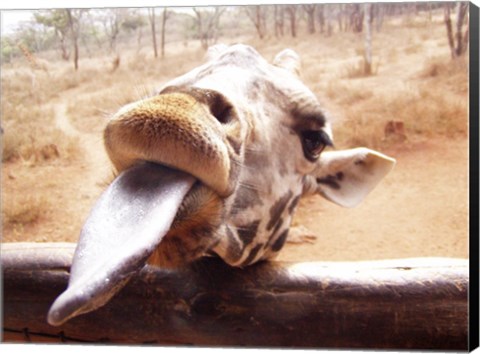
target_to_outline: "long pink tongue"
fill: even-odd
[[[93,208],[82,230],[72,263],[68,287],[54,302],[48,313],[48,322],[52,325],[60,325],[74,316],[91,311],[102,306],[117,292],[124,286],[133,274],[144,266],[146,261],[167,233],[185,196],[195,182],[195,178],[189,174],[151,163],[143,163],[121,173],[101,196]]]

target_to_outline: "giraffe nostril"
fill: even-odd
[[[213,116],[222,124],[227,124],[232,121],[235,116],[235,111],[232,105],[228,99],[220,93],[213,91],[208,91],[206,97],[207,95],[207,100],[210,111]]]
[[[225,107],[211,107],[210,109],[212,114],[220,123],[225,124],[229,123],[232,120],[233,116],[233,109],[230,105]]]

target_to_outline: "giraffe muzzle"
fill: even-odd
[[[103,193],[93,208],[82,229],[71,267],[68,288],[55,300],[48,314],[48,323],[57,326],[75,316],[92,311],[102,306],[127,283],[130,278],[145,265],[148,258],[157,247],[169,230],[179,207],[196,180],[192,175],[152,163],[141,163],[121,173]]]
[[[151,98],[134,103],[119,111],[108,124],[104,133],[105,146],[110,159],[119,172],[129,168],[140,161],[150,161],[184,171],[194,176],[223,198],[233,193],[234,185],[231,178],[232,168],[226,141],[226,135],[221,124],[211,113],[207,107],[189,94],[174,92],[155,96]]]

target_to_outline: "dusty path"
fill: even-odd
[[[86,162],[87,172],[83,178],[87,178],[85,184],[91,182],[95,183],[95,179],[104,171],[105,167],[109,165],[109,162],[105,152],[101,135],[96,132],[82,132],[73,125],[67,110],[66,100],[52,103],[53,105],[55,116],[55,126],[68,136],[74,139],[78,139],[85,156],[84,157]],[[70,92],[71,97],[75,96],[71,93]]]
[[[67,106],[65,102],[54,103],[55,123],[56,127],[62,131],[67,136],[75,138],[80,136],[81,134],[71,123],[69,118],[67,114]]]
[[[61,101],[52,103],[55,115],[55,126],[72,139],[77,139],[83,152],[83,162],[80,166],[80,171],[70,180],[70,184],[82,195],[84,199],[92,199],[100,193],[104,185],[108,179],[107,177],[111,171],[110,163],[106,154],[103,143],[102,136],[95,131],[91,132],[84,132],[76,128],[69,115],[66,102],[69,102],[69,96],[72,99],[78,99],[84,96],[91,95],[90,93],[84,94],[78,94],[74,89],[65,96]]]

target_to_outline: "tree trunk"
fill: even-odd
[[[338,24],[339,28],[339,32],[344,31],[346,31],[346,21],[344,21],[344,11],[345,13],[344,6],[346,5],[342,4],[339,4],[339,9],[337,17]],[[327,21],[329,21],[328,16],[327,17]]]
[[[365,23],[365,32],[364,55],[364,74],[368,76],[372,74],[372,34],[371,28],[372,20],[371,13],[373,4],[369,3],[364,3]]]
[[[283,38],[284,34],[284,8],[280,5],[274,5],[274,17],[275,33],[276,37],[282,36]]]
[[[317,10],[318,17],[317,15],[320,33],[324,33],[325,27],[325,6],[324,4],[320,4],[318,7],[318,12]]]
[[[142,26],[140,26],[136,29],[137,33],[137,48],[136,53],[138,54],[140,52],[142,45],[141,41],[142,43],[143,33]]]
[[[276,38],[280,37],[279,36],[279,30],[277,25],[278,7],[277,5],[274,5],[274,33]]]
[[[455,35],[454,33],[452,21],[450,16],[451,14],[451,4],[447,2],[444,6],[444,21],[446,26],[447,32],[447,36],[452,59],[456,58],[463,55],[466,51],[468,46],[468,25],[464,34],[462,30],[464,22],[468,22],[468,15],[467,17],[469,3],[458,2],[457,5],[457,13],[456,18]]]
[[[263,39],[263,34],[261,26],[260,5],[255,7],[255,12],[253,16],[254,20],[253,21],[260,39]]]
[[[156,37],[155,18],[155,8],[149,8],[148,11],[151,28],[153,45],[154,53],[154,57],[156,58],[158,57],[157,42]]]
[[[200,39],[202,48],[206,50],[209,46],[217,41],[218,37],[218,33],[219,23],[221,15],[225,12],[225,7],[215,7],[215,11],[201,10],[194,8],[193,9],[196,15],[197,24],[198,30],[198,36]]]
[[[296,20],[296,11],[297,9],[295,5],[291,5],[286,8],[289,15],[290,23],[291,36],[294,37],[296,37],[296,25],[297,27]]]
[[[450,4],[446,2],[444,9],[444,21],[446,25],[447,32],[447,36],[452,59],[455,58],[455,47],[453,34],[451,18],[450,17]]]
[[[74,50],[73,61],[75,70],[78,70],[79,49],[78,48],[78,34],[77,29],[75,24],[75,20],[71,12],[73,10],[69,9],[66,9],[67,16],[72,38]]]
[[[74,41],[74,64],[75,70],[78,70],[79,66],[78,63],[79,57],[79,53],[78,42],[76,38]]]
[[[247,15],[251,21],[254,25],[258,35],[261,40],[265,37],[265,17],[264,10],[261,5],[257,5],[255,6],[250,6],[245,8]]]
[[[350,24],[353,31],[353,32],[357,33],[361,33],[363,30],[364,13],[360,5],[361,4],[351,4]]]
[[[375,13],[376,31],[379,32],[380,32],[383,25],[385,13],[385,4],[377,3],[371,5],[375,8]]]
[[[58,31],[57,35],[59,39],[62,58],[63,60],[68,61],[70,57],[70,55],[68,52],[67,46],[66,43],[66,35],[59,32]]]
[[[315,16],[316,4],[312,4],[308,5],[303,5],[303,8],[307,15],[307,24],[308,32],[311,34],[315,33]]]
[[[464,42],[464,36],[462,32],[463,22],[464,24],[465,16],[466,16],[469,4],[464,2],[458,2],[457,5],[456,35],[457,45],[455,52],[455,53],[457,57],[462,55],[466,50],[466,46]],[[468,28],[467,26],[467,30],[468,32]]]
[[[162,18],[162,25],[161,44],[161,55],[163,59],[165,56],[165,34],[166,24],[168,17],[169,13],[168,15],[167,7],[165,7],[163,11]]]
[[[463,36],[463,40],[464,54],[467,51],[469,42],[469,19],[467,16],[466,23],[466,29]]]

